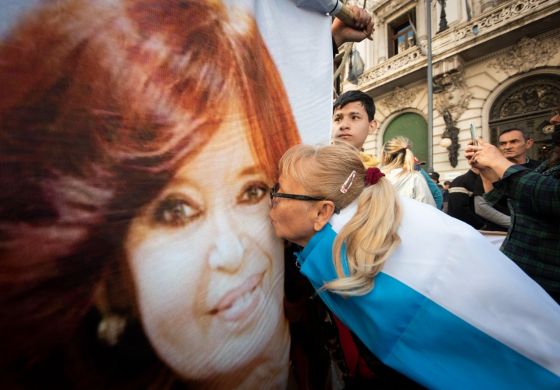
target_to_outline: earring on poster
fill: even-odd
[[[122,338],[127,326],[127,316],[116,312],[111,302],[109,280],[106,280],[101,282],[94,292],[94,299],[95,305],[101,316],[101,319],[96,330],[98,340],[108,346],[113,347],[117,345]]]
[[[97,336],[100,341],[107,345],[112,347],[116,346],[119,342],[125,330],[127,324],[127,320],[124,316],[112,313],[108,313],[104,315],[97,328]]]

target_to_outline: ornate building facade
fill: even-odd
[[[471,124],[478,135],[495,143],[500,130],[517,126],[525,126],[536,142],[531,157],[540,159],[546,155],[546,141],[549,137],[543,131],[544,125],[554,109],[560,106],[560,0],[433,0],[430,5],[432,23],[433,107],[432,155],[429,156],[427,65],[427,49],[426,0],[367,1],[366,6],[374,16],[375,30],[372,39],[354,45],[353,49],[359,53],[364,65],[362,74],[356,75],[357,66],[347,66],[343,79],[338,82],[340,90],[360,89],[372,96],[376,102],[379,131],[366,141],[366,151],[377,155],[384,141],[396,135],[405,135],[412,139],[414,152],[421,160],[434,162],[432,168],[440,173],[442,179],[450,179],[467,170],[468,166],[462,153],[470,137]],[[340,52],[350,51],[352,47],[348,46]],[[363,6],[361,0],[353,3]]]

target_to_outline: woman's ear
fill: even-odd
[[[314,226],[314,230],[319,231],[326,225],[334,213],[335,209],[334,202],[329,200],[321,201],[316,210],[317,213],[315,217]]]

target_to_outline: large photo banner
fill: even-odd
[[[270,189],[277,179],[277,162],[286,149],[298,143],[326,143],[330,127],[332,55],[329,16],[290,0],[245,1],[149,0],[0,0],[0,333],[0,387],[5,388],[139,388],[162,389],[173,388],[284,389],[288,382],[290,334],[283,310],[284,285],[284,242],[274,237],[268,217]]]

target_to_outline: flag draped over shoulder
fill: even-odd
[[[560,389],[560,307],[546,292],[473,228],[430,207],[402,197],[403,218],[399,231],[402,243],[387,261],[381,273],[376,276],[374,289],[366,295],[348,298],[323,290],[318,293],[329,307],[364,343],[383,362],[429,388],[525,388]],[[302,273],[309,278],[316,289],[336,277],[332,256],[332,245],[337,233],[356,211],[355,203],[333,217],[328,225],[314,236],[298,257]]]

